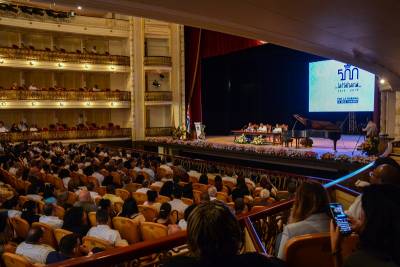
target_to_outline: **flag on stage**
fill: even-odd
[[[190,106],[189,104],[187,108],[186,121],[186,130],[189,134],[191,131],[191,117]]]

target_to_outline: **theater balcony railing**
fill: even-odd
[[[158,266],[165,260],[176,255],[187,254],[188,252],[186,245],[187,241],[186,232],[181,232],[176,234],[153,241],[140,242],[123,248],[117,248],[98,253],[92,256],[86,257],[82,257],[64,261],[55,265],[48,265],[52,267],[58,266],[67,267],[94,266],[98,267],[113,266],[149,266],[148,258],[152,259],[150,266]],[[241,215],[238,219],[244,231],[244,243],[241,252],[251,252],[255,251],[273,256],[275,252],[275,246],[278,234],[282,232],[283,227],[287,222],[294,199],[289,200],[280,201],[270,206],[252,211],[245,215]],[[339,184],[348,179],[353,179],[361,175],[365,175],[372,167],[372,163],[336,180],[332,180],[305,176],[301,179],[307,179],[320,181],[328,190],[331,195],[333,201],[339,201],[335,197],[335,191],[340,191],[349,195],[353,198],[360,193],[345,188]],[[280,190],[285,188],[285,183],[282,182]],[[192,159],[187,159],[191,161],[197,161]]]
[[[14,142],[31,141],[54,140],[82,139],[93,139],[116,138],[131,138],[131,128],[120,128],[118,129],[107,129],[85,130],[79,130],[49,131],[27,132],[18,132],[0,133],[0,142]]]
[[[172,91],[149,91],[145,92],[145,101],[150,101],[148,102],[155,101],[172,101]]]
[[[163,56],[146,56],[144,59],[144,65],[147,66],[168,66],[168,67],[172,66],[172,59],[171,57]]]
[[[162,136],[170,136],[172,135],[173,127],[147,127],[145,130],[145,134],[147,137]]]
[[[125,66],[130,66],[130,59],[128,56],[110,55],[100,54],[78,53],[67,52],[47,50],[37,50],[25,48],[18,48],[0,47],[0,58],[7,59],[20,59],[36,61],[40,61],[59,62],[60,64],[63,62],[79,63],[96,64],[118,65]]]
[[[74,101],[98,101],[102,100],[117,101],[131,101],[131,96],[130,92],[126,91],[111,91],[97,92],[75,91],[47,91],[42,90],[38,91],[20,90],[0,90],[0,100],[51,100]]]

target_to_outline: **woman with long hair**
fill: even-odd
[[[116,216],[125,217],[140,222],[145,222],[145,217],[140,213],[135,199],[133,198],[129,198],[125,200],[123,205],[122,207],[122,211]]]
[[[79,235],[81,238],[85,236],[90,228],[90,227],[87,222],[87,215],[82,207],[72,207],[66,211],[64,217],[64,221],[62,229],[64,229],[72,232]]]
[[[304,181],[298,188],[296,192],[293,208],[292,208],[288,223],[284,228],[281,239],[278,254],[278,258],[285,258],[284,251],[287,241],[292,238],[300,235],[325,232],[329,232],[329,220],[328,211],[329,197],[327,191],[320,183],[309,181]]]

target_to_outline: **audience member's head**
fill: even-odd
[[[147,201],[151,203],[155,202],[158,196],[158,195],[157,191],[149,190],[146,193],[147,197]]]
[[[107,185],[106,190],[107,194],[115,194],[115,186],[113,185]]]
[[[218,192],[221,192],[223,189],[223,184],[222,177],[220,175],[216,175],[214,179],[214,184]]]
[[[391,165],[387,164],[381,164],[373,170],[370,174],[370,180],[371,184],[391,184],[400,185],[400,173],[399,169],[396,168]]]
[[[70,257],[74,257],[79,255],[80,239],[78,235],[74,234],[68,234],[61,238],[59,245],[59,251],[63,254]]]
[[[173,190],[173,191],[172,195],[174,199],[181,199],[182,195],[182,191],[180,187],[179,186],[175,186]]]
[[[400,266],[400,257],[399,253],[400,249],[400,243],[399,239],[400,233],[400,187],[389,184],[377,184],[365,187],[361,200],[363,213],[362,220],[363,227],[359,236],[361,249],[362,249],[384,260],[392,260]]]
[[[267,189],[262,189],[260,192],[260,198],[263,199],[268,199],[270,196],[270,191]]]
[[[304,220],[310,216],[314,214],[326,212],[328,207],[329,199],[328,193],[324,187],[320,183],[309,181],[305,181],[300,184],[297,190],[295,195],[295,199],[291,214],[290,223],[298,222]]]
[[[76,227],[80,227],[84,225],[86,225],[86,213],[85,213],[83,208],[81,207],[72,207],[68,209],[67,209],[64,216],[63,221],[64,219],[63,228],[63,229],[70,230],[70,231]]]
[[[188,218],[188,224],[187,228],[188,236],[188,244],[191,252],[202,260],[206,262],[214,263],[227,257],[233,256],[237,254],[242,243],[242,233],[238,222],[236,218],[226,206],[219,202],[206,202],[197,206],[191,213]]]
[[[53,204],[46,204],[43,209],[43,214],[47,216],[52,216],[53,214],[54,208]]]
[[[215,186],[210,186],[208,189],[208,193],[210,197],[211,198],[215,198],[217,194],[217,190]]]
[[[98,210],[96,213],[96,219],[97,225],[108,225],[110,220],[108,212],[105,210]]]
[[[79,193],[78,198],[79,202],[92,202],[91,196],[89,191],[85,190],[81,190]]]
[[[122,217],[130,218],[134,215],[139,213],[138,207],[135,199],[133,198],[129,198],[124,201],[121,213],[118,215]]]
[[[159,213],[159,218],[164,219],[168,219],[170,215],[172,209],[171,205],[167,202],[164,202],[163,204],[162,202]]]
[[[160,190],[159,194],[164,196],[171,197],[173,192],[174,186],[173,182],[172,181],[168,181],[164,183]]]
[[[31,227],[29,231],[28,232],[27,236],[25,240],[26,243],[31,244],[40,244],[44,233],[43,230],[39,227]]]
[[[234,202],[234,207],[236,215],[242,214],[247,212],[248,211],[246,203],[245,203],[243,198],[237,198]]]
[[[200,201],[201,203],[205,202],[209,202],[210,200],[210,194],[209,196],[208,192],[202,192],[200,195]]]
[[[202,174],[199,178],[199,183],[202,184],[208,185],[208,178],[207,174]]]

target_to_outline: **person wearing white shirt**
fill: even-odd
[[[101,184],[102,186],[102,183],[104,179],[104,175],[103,175],[98,171],[100,171],[98,166],[96,165],[94,165],[94,172],[91,176],[95,177],[98,181],[100,186]]]
[[[260,125],[258,129],[259,132],[266,132],[267,130],[267,129],[266,125],[263,125],[263,123],[260,123]]]
[[[150,177],[151,180],[153,181],[155,178],[155,172],[151,169],[150,164],[149,162],[145,162],[144,167],[142,170],[142,171],[147,173]]]
[[[216,200],[216,198],[217,190],[215,186],[210,186],[208,189],[208,193],[210,197],[210,201]]]
[[[43,230],[39,227],[32,227],[29,231],[26,240],[17,246],[15,254],[25,257],[30,263],[35,264],[46,264],[46,259],[49,253],[56,250],[51,247],[47,245],[42,244]]]
[[[180,188],[176,187],[173,192],[172,197],[173,195],[173,200],[169,201],[169,205],[170,204],[172,209],[170,210],[177,210],[179,214],[184,214],[185,209],[189,206],[187,205],[181,200],[182,192]]]
[[[92,227],[89,231],[88,230],[87,236],[89,236],[101,239],[108,242],[110,245],[115,246],[124,246],[128,245],[126,240],[123,240],[120,235],[120,233],[116,230],[110,228],[109,225],[110,220],[109,218],[108,211],[106,210],[99,210],[96,212],[96,216],[97,226]]]
[[[142,187],[136,190],[136,192],[143,193],[147,194],[145,193],[148,193],[146,192],[150,190],[149,185],[149,181],[145,180],[147,181],[145,181],[142,183]]]
[[[173,170],[172,169],[169,165],[165,164],[161,164],[163,165],[160,165],[160,168],[164,169],[166,172],[166,174],[173,174]]]
[[[7,133],[9,131],[4,125],[3,121],[0,121],[0,133]]]
[[[39,222],[44,223],[51,226],[53,229],[57,229],[61,228],[63,224],[63,220],[60,219],[56,216],[54,216],[54,209],[53,204],[46,204],[43,210],[44,215],[43,215],[39,218]]]

